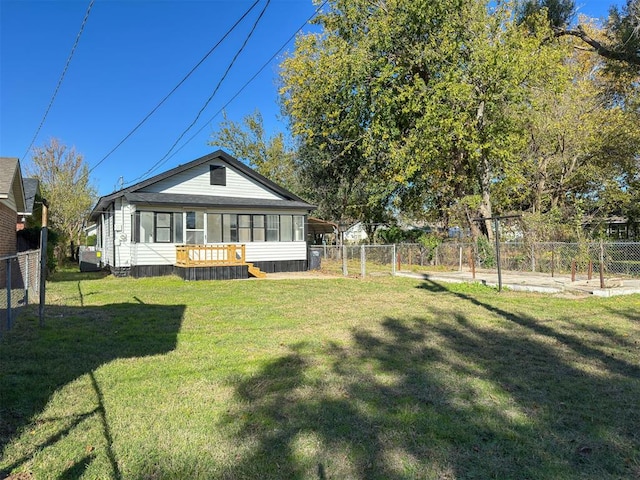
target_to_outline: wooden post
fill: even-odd
[[[472,247],[470,247],[469,250],[469,260],[472,273],[472,278],[475,279],[476,277],[475,266],[475,262],[474,257],[472,251]]]
[[[554,270],[555,256],[555,252],[553,248],[552,247],[551,256],[551,276],[553,279],[554,275]]]
[[[401,271],[401,254],[398,252],[396,256],[396,267],[397,271]]]
[[[365,249],[364,245],[361,245],[360,259],[361,261],[361,278],[364,279],[366,274],[366,269],[365,264],[366,266],[366,260]]]
[[[593,269],[593,262],[590,258],[588,266],[588,280],[590,280],[592,279]]]
[[[571,281],[574,282],[575,282],[576,276],[576,262],[577,261],[573,260],[571,266]]]
[[[43,200],[42,205],[42,223],[40,243],[40,270],[39,305],[39,323],[40,327],[44,327],[44,310],[46,298],[46,293],[47,259],[48,213],[48,207],[47,202]]]

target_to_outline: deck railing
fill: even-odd
[[[194,267],[219,266],[242,265],[246,264],[245,257],[245,245],[237,245],[232,244],[228,245],[181,245],[176,247],[176,266],[183,267]]]

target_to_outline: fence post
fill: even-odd
[[[396,254],[396,245],[394,242],[392,249],[392,276],[395,276],[396,274],[396,259],[399,263],[399,256],[397,259]]]
[[[605,288],[604,275],[604,247],[602,239],[600,241],[600,265],[599,269],[600,279],[600,288],[603,289]]]
[[[535,260],[535,251],[534,246],[532,243],[530,248],[531,250],[531,271],[534,272],[535,272],[536,263]]]
[[[460,243],[459,248],[459,272],[462,272],[462,256],[463,258],[462,250],[462,246]]]
[[[343,242],[342,249],[342,266],[343,274],[344,276],[348,276],[347,260],[347,248],[345,244]]]
[[[29,267],[30,261],[30,252],[24,256],[25,262],[25,276],[24,280],[25,288],[25,305],[29,305],[29,297],[30,275],[30,271]]]
[[[12,287],[11,282],[12,277],[11,266],[11,259],[7,257],[6,262],[6,273],[7,279],[6,277],[7,293],[7,331],[11,330],[12,324],[12,314],[11,295],[12,297],[11,291]]]
[[[365,251],[365,246],[361,245],[360,259],[361,261],[361,278],[365,279],[366,272],[366,268],[365,264],[366,260]]]

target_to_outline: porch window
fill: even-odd
[[[191,211],[186,213],[186,244],[204,244],[204,213],[202,212]]]
[[[300,215],[293,215],[293,241],[304,241],[304,216]]]
[[[182,243],[183,239],[183,214],[175,212],[164,212],[136,211],[132,219],[132,237],[136,242],[147,243]]]
[[[172,241],[171,235],[172,217],[172,213],[163,213],[159,212],[155,214],[155,241],[159,243],[168,243]]]
[[[222,243],[223,239],[222,214],[216,214],[209,213],[207,216],[207,243]]]
[[[279,241],[279,225],[280,227],[279,220],[279,215],[266,215],[266,241]]]
[[[280,215],[280,240],[284,242],[289,242],[293,240],[293,215]]]
[[[140,242],[145,243],[153,243],[154,241],[153,230],[154,232],[154,212],[149,212],[143,211],[139,213],[139,223],[140,227],[139,230],[140,234],[139,236]]]
[[[223,214],[223,242],[238,242],[238,214]]]
[[[260,242],[265,241],[265,215],[253,215],[252,220],[252,238],[254,242]]]
[[[251,242],[251,215],[242,214],[238,216],[238,241],[244,243]]]

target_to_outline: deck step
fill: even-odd
[[[259,278],[266,278],[267,274],[259,269],[259,268],[255,266],[251,263],[247,263],[248,269],[248,273],[254,277]]]

